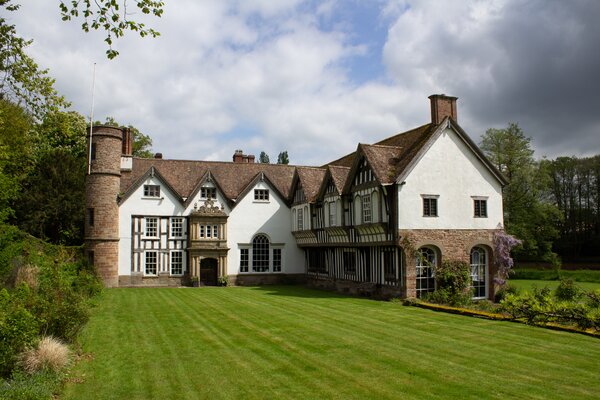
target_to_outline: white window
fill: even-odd
[[[270,256],[270,245],[269,240],[266,236],[261,234],[256,236],[253,240],[252,245],[252,272],[269,272]]]
[[[216,199],[216,188],[212,187],[202,187],[201,190],[201,198],[204,199]]]
[[[247,248],[241,248],[240,251],[240,272],[248,272],[249,270],[249,249]]]
[[[254,200],[257,201],[269,201],[269,190],[267,189],[255,189],[254,192]]]
[[[208,239],[212,238],[212,234],[211,225],[206,225],[206,238]]]
[[[156,275],[157,273],[157,252],[155,251],[149,251],[145,252],[145,274],[148,275]]]
[[[298,209],[297,218],[297,230],[299,231],[304,230],[304,224],[303,209]]]
[[[435,291],[435,267],[437,264],[437,256],[434,249],[426,247],[422,247],[417,251],[416,270],[416,287],[417,297],[420,298],[425,293]]]
[[[474,247],[471,251],[470,256],[471,276],[473,291],[473,299],[483,299],[487,297],[487,274],[488,264],[486,251],[480,247]]]
[[[205,228],[204,230],[205,226],[203,225],[199,225],[199,230],[198,228],[199,234],[199,238],[204,238],[205,236]]]
[[[282,253],[281,249],[275,248],[273,250],[273,272],[281,272],[282,262]]]
[[[362,196],[362,222],[365,223],[371,223],[372,221],[371,199],[371,195],[366,195]]]
[[[183,251],[172,251],[171,253],[170,266],[171,269],[170,274],[173,275],[182,275],[183,273]]]
[[[336,226],[337,222],[336,220],[337,214],[336,206],[336,202],[330,202],[329,205],[329,226]]]
[[[145,220],[145,236],[148,237],[157,237],[158,235],[158,218],[154,217],[146,217]]]
[[[144,185],[144,197],[156,197],[156,198],[160,197],[160,186],[158,185]]]
[[[218,239],[218,225],[213,225],[213,237],[214,239]]]
[[[176,218],[171,218],[171,237],[182,237],[183,235],[183,218],[179,217],[174,217]]]

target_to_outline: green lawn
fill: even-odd
[[[525,291],[530,290],[534,285],[540,288],[547,286],[552,289],[554,289],[559,285],[560,281],[554,280],[540,280],[518,279],[509,279],[509,284],[518,288]],[[576,285],[585,290],[593,290],[600,289],[600,283],[592,282],[574,282]]]
[[[510,399],[515,398],[556,399],[597,398],[600,393],[600,340],[586,336],[549,330],[508,322],[491,321],[436,312],[394,303],[347,297],[303,288],[282,286],[258,288],[213,288],[117,289],[107,290],[82,336],[83,350],[88,354],[74,368],[62,399],[413,399],[436,398],[478,399],[487,398]]]

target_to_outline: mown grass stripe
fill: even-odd
[[[281,398],[322,399],[523,398],[594,398],[599,388],[597,359],[600,354],[597,339],[514,324],[445,314],[388,303],[348,297],[296,287],[269,287],[263,288],[143,289],[109,290],[106,294],[82,337],[83,349],[94,353],[96,359],[78,364],[76,373],[86,378],[84,384],[68,384],[64,398],[188,399]]]

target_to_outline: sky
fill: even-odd
[[[289,0],[166,0],[162,18],[146,18],[139,12],[130,16],[161,32],[160,38],[142,38],[130,32],[114,44],[120,55],[112,61],[105,58],[104,32],[83,33],[80,28],[82,21],[62,22],[57,0],[20,0],[21,8],[7,17],[21,36],[34,40],[27,52],[56,79],[56,87],[72,104],[72,109],[90,117],[94,63],[96,67],[93,118],[101,121],[110,116],[124,125],[132,125],[153,139],[153,150],[170,159],[231,160],[235,149],[256,155],[265,150],[274,163],[279,152],[287,149],[292,165],[322,165],[355,150],[358,143],[371,143],[430,122],[429,94],[444,94],[458,97],[458,123],[477,143],[488,128],[504,128],[511,122],[517,122],[531,141],[536,157],[591,156],[600,152],[600,0],[445,0],[335,0],[315,1]]]

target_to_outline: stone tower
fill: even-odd
[[[90,172],[86,178],[86,208],[84,241],[86,254],[89,260],[96,268],[101,279],[106,287],[113,287],[118,286],[119,212],[117,198],[120,188],[121,166],[121,155],[126,146],[123,146],[123,138],[128,139],[128,133],[121,128],[105,126],[95,126],[93,129],[91,151],[91,165]]]

